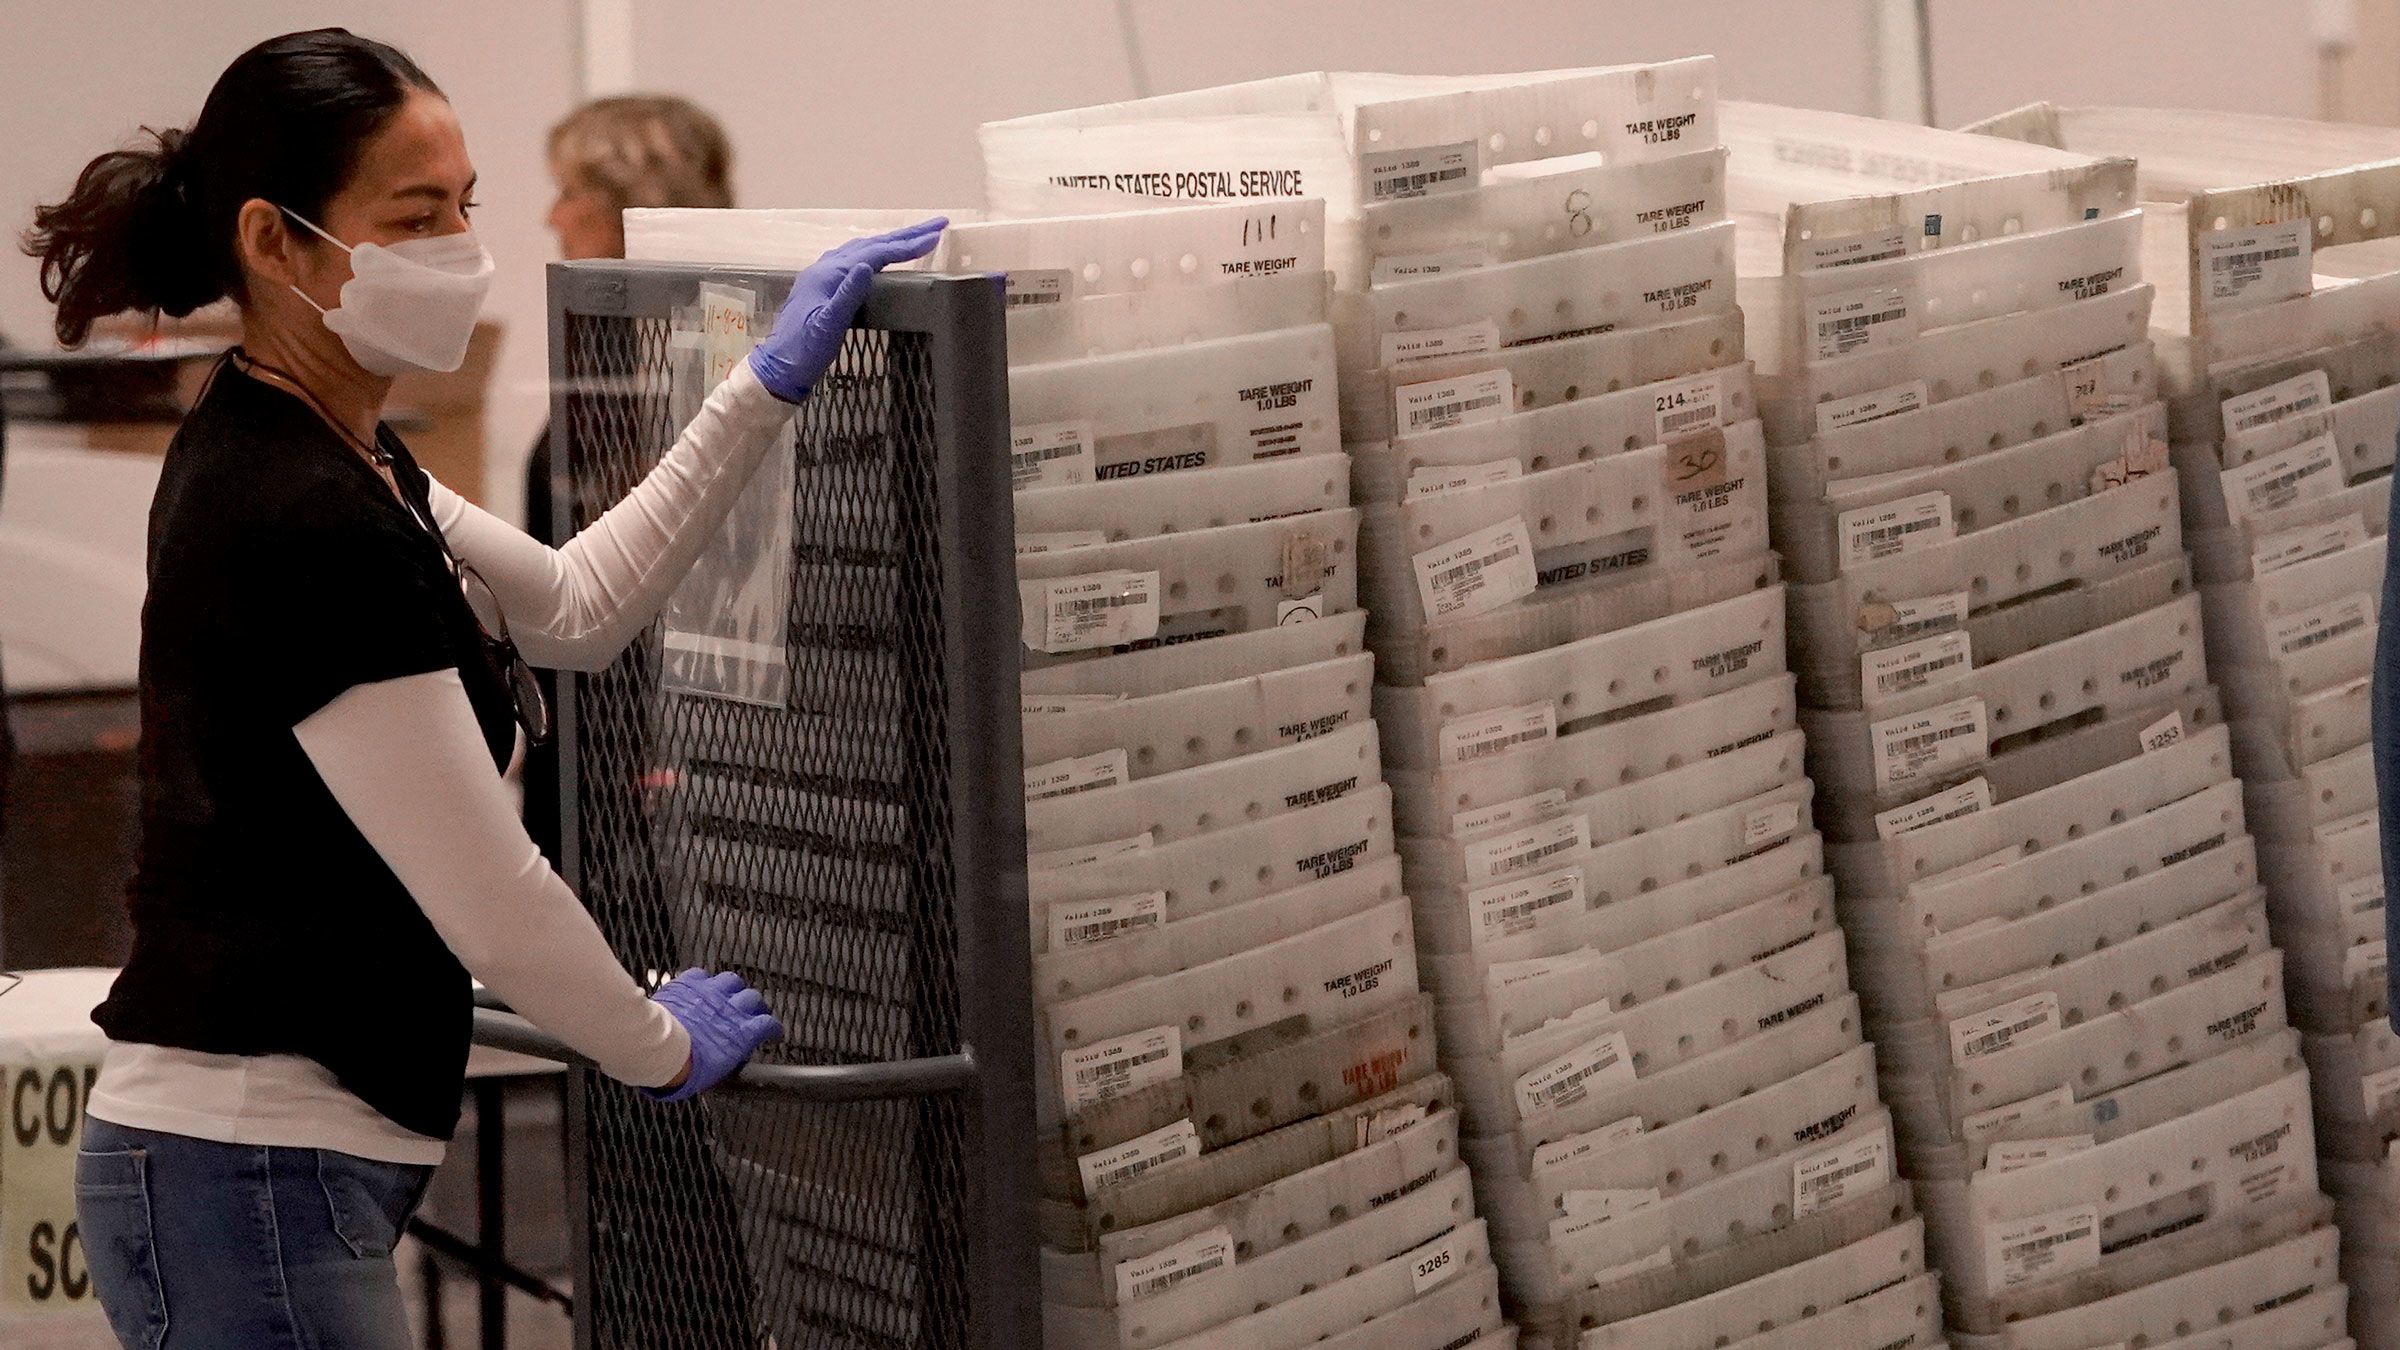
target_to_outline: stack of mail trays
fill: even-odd
[[[2325,1264],[2286,1302],[2293,1252],[2331,1253],[2298,1035],[2290,1028],[2230,740],[2211,680],[2159,395],[2133,163],[1801,110],[1729,105],[1733,204],[1745,228],[1743,291],[1768,433],[1774,538],[1792,589],[1792,649],[1831,870],[1906,1171],[1923,1205],[1955,1344],[2023,1348],[2166,1343],[2243,1324],[2238,1345],[2319,1345],[2342,1339],[2346,1293]]]
[[[2351,1327],[2362,1345],[2400,1341],[2400,1172],[2388,1158],[2400,1125],[2400,1046],[2389,1021],[2384,885],[2368,713],[2395,439],[2400,433],[2400,274],[2389,240],[2400,217],[2400,133],[2245,116],[2039,106],[2000,117],[1987,130],[2055,145],[2139,156],[2153,272],[2172,278],[2153,317],[2169,401],[2174,461],[2184,483],[2184,520],[2207,613],[2210,661],[2226,703],[2275,939],[2287,955],[2286,995],[2314,1075],[2321,1170],[2340,1207],[2343,1266],[2352,1290]]]
[[[1286,183],[1323,199],[1344,431],[1351,453],[1366,637],[1376,656],[1375,710],[1418,949],[1477,1199],[1476,1256],[1495,1266],[1526,1345],[1663,1346],[1939,1343],[1940,1303],[1877,1088],[1814,821],[1784,637],[1784,592],[1768,549],[1765,442],[1746,361],[1710,60],[1474,79],[1310,75],[993,126],[984,132],[992,203],[1001,210],[1057,209],[1063,195],[1173,194]]]

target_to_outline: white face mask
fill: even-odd
[[[284,213],[351,255],[353,276],[342,287],[337,308],[326,310],[294,285],[292,289],[314,307],[363,369],[388,378],[412,369],[446,373],[460,369],[494,271],[494,263],[471,229],[443,236],[404,240],[389,246],[375,243],[345,244],[315,223],[287,209]]]

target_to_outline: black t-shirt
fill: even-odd
[[[300,748],[292,728],[354,685],[457,668],[497,766],[511,753],[515,721],[504,681],[483,653],[474,619],[434,534],[424,475],[388,428],[379,437],[418,513],[414,515],[352,447],[299,398],[226,364],[169,445],[149,521],[149,576],[139,664],[141,839],[129,900],[134,929],[132,956],[94,1020],[114,1039],[229,1055],[300,1054],[316,1061],[376,1110],[409,1130],[446,1140],[455,1129],[472,1017],[470,980],[411,897],[342,811]]]

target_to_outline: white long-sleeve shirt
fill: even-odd
[[[657,1087],[675,1079],[689,1058],[684,1029],[621,967],[586,910],[529,838],[485,744],[456,669],[355,685],[293,727],[293,735],[335,799],[469,972],[521,1014],[624,1082]],[[722,523],[792,414],[738,361],[667,454],[629,495],[559,549],[537,541],[433,481],[429,498],[449,546],[490,584],[520,651],[535,664],[587,672],[604,668],[649,624]],[[328,1149],[395,1163],[438,1163],[444,1145],[384,1118],[305,1056],[223,1056],[142,1043],[112,1044],[90,1102],[90,1114],[114,1123],[223,1142]]]

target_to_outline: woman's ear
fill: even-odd
[[[245,201],[237,214],[234,233],[236,255],[244,273],[281,286],[297,284],[301,272],[296,250],[305,247],[281,209],[259,197]]]

